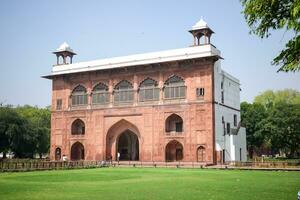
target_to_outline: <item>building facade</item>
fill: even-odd
[[[226,161],[246,161],[246,140],[245,129],[240,126],[240,85],[238,80],[222,70],[220,64],[220,51],[209,41],[213,32],[202,19],[190,30],[194,40],[194,44],[186,48],[120,57],[77,63],[72,63],[72,59],[75,54],[71,48],[65,42],[54,53],[57,57],[57,64],[53,66],[52,73],[44,77],[52,80],[52,98],[51,141],[50,154],[51,160],[61,160],[63,155],[72,160],[120,160],[200,162],[206,164],[213,164]]]

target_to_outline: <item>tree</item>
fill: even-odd
[[[14,122],[16,122],[16,116],[18,116],[14,114],[16,114],[10,107],[6,106],[4,108],[1,104],[0,109],[0,152],[3,152],[3,158],[6,158],[6,153],[9,151],[10,147],[9,136],[9,131],[13,125]]]
[[[31,141],[34,148],[34,152],[39,154],[40,158],[41,158],[43,153],[48,153],[50,145],[50,123],[51,113],[49,109],[48,108],[42,109],[37,108],[39,107],[34,107],[27,105],[26,105],[22,107],[17,107],[16,109],[19,114],[29,120],[29,124],[28,130],[32,135]]]
[[[273,153],[278,153],[281,151],[285,152],[289,157],[295,157],[300,151],[300,104],[289,104],[282,102],[277,104],[271,109],[270,108],[269,116],[261,122],[265,125],[261,129],[261,131],[268,139],[272,147]]]
[[[264,143],[266,138],[264,134],[260,131],[262,126],[262,122],[267,116],[266,110],[265,109],[263,105],[254,103],[255,104],[251,104],[246,102],[242,102],[241,105],[241,117],[242,121],[241,122],[243,127],[246,127],[247,135],[246,133],[247,141],[247,147],[249,154],[250,158],[252,158],[254,153],[259,155],[261,151],[260,150]]]
[[[283,89],[285,90],[281,90],[275,91],[269,90],[265,91],[259,95],[254,98],[254,102],[262,105],[267,109],[269,109],[276,105],[277,104],[281,103],[292,104],[300,104],[300,92],[296,90],[290,89]]]
[[[8,106],[3,106],[5,107],[0,107],[0,145],[0,152],[3,152],[3,156],[5,159],[7,151],[13,151],[17,157],[24,157],[26,153],[25,147],[30,146],[27,141],[29,140],[26,127],[28,126],[27,121],[16,112],[12,107]]]
[[[262,38],[266,38],[270,36],[270,30],[283,29],[294,32],[294,37],[289,40],[286,44],[284,49],[274,58],[272,64],[280,67],[279,68],[278,71],[300,71],[300,37],[299,33],[300,29],[300,0],[241,0],[242,4],[244,8],[243,13],[246,20],[251,30],[250,32],[257,35]]]
[[[300,95],[299,91],[288,89],[276,91],[268,90],[257,96],[256,96],[253,104],[247,103],[245,102],[241,103],[241,111],[242,125],[247,129],[247,145],[250,157],[252,158],[253,152],[260,156],[262,153],[263,147],[267,147],[268,153],[272,155],[283,152],[289,157],[294,157],[300,154],[300,103],[299,99]]]
[[[40,109],[36,107],[28,106],[24,106],[15,108],[11,106],[0,106],[0,152],[3,152],[3,156],[5,157],[7,152],[10,151],[14,152],[15,157],[22,158],[33,157],[37,152],[41,158],[42,154],[43,154],[48,152],[50,144],[50,109]]]

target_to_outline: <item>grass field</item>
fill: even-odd
[[[136,168],[99,168],[97,169],[65,170],[55,171],[28,172],[10,173],[0,173],[0,200],[23,200],[28,199],[33,200],[37,199],[46,200],[51,199],[56,200],[65,199],[63,200],[104,199],[110,200],[117,199],[123,200],[128,199],[132,200],[137,199],[190,199],[214,200],[218,199],[235,200],[252,200],[256,199],[263,200],[290,200],[297,199],[297,193],[300,189],[300,172],[251,171],[227,170],[182,169]]]

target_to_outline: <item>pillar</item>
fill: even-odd
[[[159,82],[158,86],[160,90],[159,91],[159,104],[163,104],[163,89],[164,83],[163,78],[163,74],[160,70],[159,72]]]
[[[109,107],[112,107],[113,105],[113,82],[110,78],[109,82],[109,86],[108,84],[109,90],[109,99],[110,99],[109,103]]]
[[[133,81],[133,90],[134,94],[133,99],[133,105],[137,105],[138,103],[138,87],[137,76],[138,75],[134,74]]]

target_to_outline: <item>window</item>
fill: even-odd
[[[71,130],[71,134],[74,135],[84,135],[85,133],[85,125],[83,121],[79,119],[77,119],[72,123]]]
[[[158,100],[159,98],[159,88],[157,86],[157,82],[149,78],[147,78],[140,84],[139,95],[139,101],[143,102],[146,101],[151,101]]]
[[[227,134],[230,134],[230,123],[227,123]]]
[[[240,163],[242,160],[242,148],[238,149],[241,151],[239,151],[240,157]]]
[[[116,104],[125,103],[129,103],[133,102],[133,88],[131,83],[127,81],[123,80],[124,81],[119,82],[116,86],[114,90],[114,103]]]
[[[169,116],[166,120],[165,124],[165,128],[166,132],[183,132],[183,121],[181,117],[175,114],[173,114]]]
[[[182,132],[182,122],[177,122],[175,123],[176,127],[176,132]]]
[[[72,106],[81,105],[86,105],[87,103],[87,97],[86,88],[81,85],[78,85],[72,92],[71,96],[72,102]]]
[[[196,89],[197,97],[203,97],[204,95],[204,88],[198,88]]]
[[[221,89],[223,89],[223,86],[224,84],[222,80],[221,85]]]
[[[237,115],[235,114],[233,115],[234,121],[234,126],[237,126]]]
[[[226,134],[226,130],[225,123],[224,116],[222,116],[222,120],[223,132],[224,137]]]
[[[223,105],[224,103],[224,91],[222,91],[221,94],[221,101]]]
[[[165,82],[164,94],[164,98],[167,99],[185,98],[185,92],[186,88],[184,84],[185,84],[183,80],[179,77],[175,75],[171,77]]]
[[[105,84],[101,83],[97,84],[93,89],[92,94],[92,103],[95,104],[105,104],[109,103],[109,95],[108,88]]]
[[[62,108],[62,99],[57,99],[56,104],[56,110],[61,110]]]

